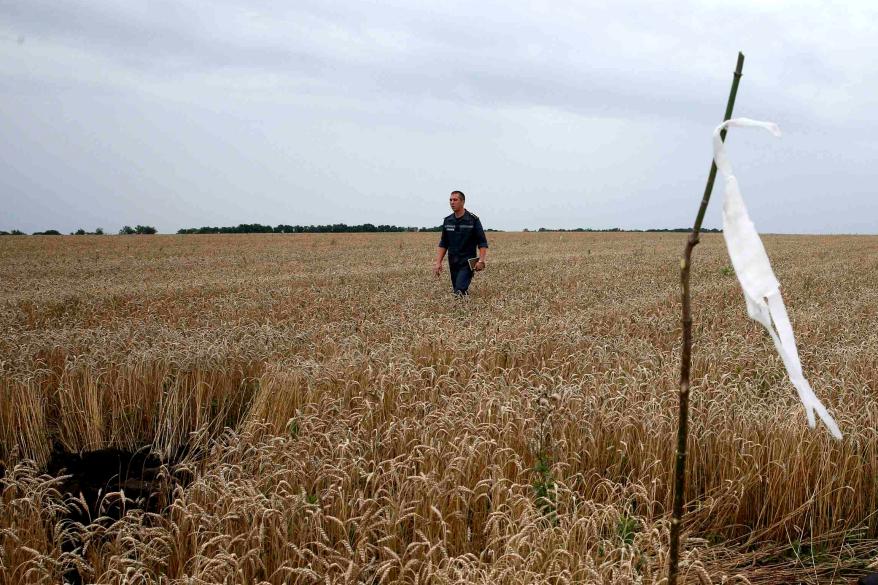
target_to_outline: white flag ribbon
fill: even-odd
[[[760,323],[768,330],[790,378],[804,407],[810,428],[815,428],[815,411],[835,439],[841,439],[841,433],[835,421],[815,394],[803,373],[790,321],[780,293],[778,280],[774,274],[762,242],[749,215],[725,151],[720,132],[727,127],[762,127],[778,137],[782,134],[776,124],[743,118],[736,118],[725,122],[717,127],[713,133],[714,157],[718,170],[725,176],[725,197],[723,207],[723,231],[730,258],[743,290],[749,316]]]

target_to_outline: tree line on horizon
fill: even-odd
[[[119,235],[130,235],[137,234],[144,235],[157,234],[156,228],[152,226],[138,225],[135,227],[124,225],[118,232]],[[82,228],[81,227],[68,235],[106,235],[102,227],[97,227],[92,233]],[[57,230],[49,229],[49,230],[33,232],[31,235],[42,235],[59,236],[63,234]],[[7,235],[29,235],[20,230],[14,229],[10,231],[0,230],[0,236]]]
[[[230,234],[253,233],[353,233],[376,232],[442,232],[442,226],[426,227],[410,227],[390,225],[375,225],[370,223],[353,225],[344,224],[312,225],[306,226],[281,224],[274,226],[258,224],[240,224],[236,226],[214,227],[206,226],[198,228],[181,228],[176,234]],[[548,228],[542,227],[537,230],[522,229],[526,232],[676,232],[689,232],[692,228],[623,229],[618,227],[601,229],[591,228]],[[706,233],[722,233],[719,228],[705,228],[700,231]],[[505,231],[489,228],[485,232],[499,232]]]
[[[408,232],[431,231],[441,231],[441,226],[429,227],[409,227],[390,225],[376,225],[369,223],[353,225],[348,225],[343,223],[322,225],[296,225],[280,224],[276,226],[257,224],[240,224],[236,226],[185,228],[178,230],[176,234],[229,234],[252,233],[353,233],[376,232]]]
[[[405,232],[440,232],[443,226],[425,227],[409,227],[390,225],[375,225],[370,223],[349,225],[343,223],[322,225],[296,225],[280,224],[275,227],[254,223],[219,227],[204,226],[197,228],[183,228],[178,230],[176,234],[239,234],[262,233],[340,233]],[[549,228],[541,227],[536,230],[523,229],[522,232],[652,232],[685,233],[691,231],[691,228],[682,228],[621,229],[617,227],[604,229],[586,228]],[[125,224],[118,232],[119,235],[149,235],[158,233],[155,227],[143,225],[130,226]],[[98,227],[92,233],[80,228],[69,235],[105,235],[104,229]],[[34,231],[32,235],[63,235],[58,230]],[[0,235],[28,235],[24,232],[14,229],[10,231],[0,230]],[[705,228],[700,231],[706,233],[722,233],[720,228]],[[486,232],[497,232],[504,231],[489,228]]]
[[[534,231],[541,232],[600,232],[604,233],[608,232],[649,233],[685,233],[689,232],[693,229],[688,227],[674,228],[659,228],[637,229],[623,229],[618,227],[601,229],[587,228],[572,228],[568,229],[562,228],[546,228],[542,227]],[[722,233],[722,230],[718,228],[701,228],[700,233]],[[527,232],[532,231],[526,228],[521,231]]]

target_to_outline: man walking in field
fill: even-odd
[[[438,277],[441,271],[442,261],[447,252],[452,285],[455,295],[466,295],[474,272],[484,270],[488,246],[486,236],[479,218],[464,208],[465,196],[462,191],[453,191],[450,195],[450,205],[453,213],[444,218],[441,235],[434,267],[434,274]],[[476,258],[478,252],[478,261],[471,266],[468,260]]]

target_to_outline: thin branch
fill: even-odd
[[[709,175],[703,196],[693,228],[689,235],[681,262],[682,338],[679,399],[679,408],[673,510],[670,532],[670,545],[668,579],[668,585],[677,585],[684,496],[686,484],[686,463],[688,432],[688,411],[690,380],[692,337],[691,328],[692,324],[690,286],[690,272],[692,251],[698,243],[702,222],[712,193],[717,171],[716,163],[712,161]],[[723,121],[731,119],[744,61],[744,55],[739,52],[731,89]],[[721,137],[725,140],[726,131],[722,130]]]

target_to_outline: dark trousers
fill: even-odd
[[[450,275],[454,293],[460,295],[466,295],[474,273],[469,267],[468,263],[465,260],[462,264],[449,262]]]

